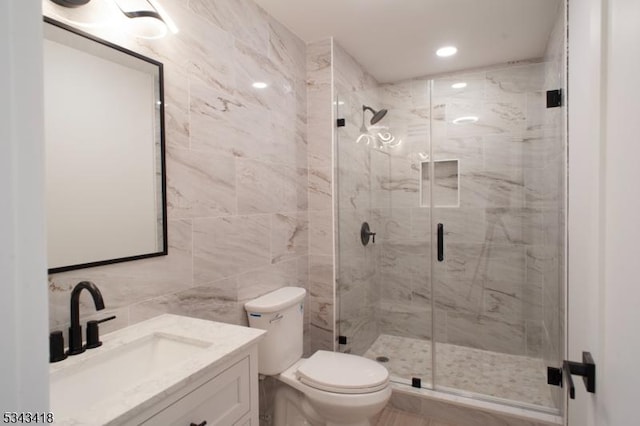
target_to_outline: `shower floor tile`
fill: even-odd
[[[546,382],[546,367],[542,359],[493,352],[443,343],[436,343],[437,381],[439,386],[543,407],[554,408],[550,387]],[[375,360],[379,357],[388,357],[389,361],[380,363],[388,368],[392,376],[409,380],[413,377],[422,378],[423,385],[432,383],[431,348],[431,341],[381,334],[363,356]]]

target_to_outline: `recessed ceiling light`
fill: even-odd
[[[268,87],[268,84],[264,82],[255,82],[251,85],[255,88],[258,89],[263,89]]]
[[[460,82],[453,84],[451,87],[454,89],[461,89],[466,87],[467,85],[467,83],[465,82]]]
[[[457,52],[457,48],[453,46],[447,46],[441,48],[436,51],[437,56],[442,57],[448,57],[456,54]]]
[[[462,116],[464,117],[459,117],[453,120],[453,124],[465,124],[474,123],[478,121],[480,119],[476,116]]]

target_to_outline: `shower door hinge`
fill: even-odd
[[[556,90],[551,90],[546,92],[547,102],[547,108],[551,108],[560,107],[562,104],[562,92],[561,88]]]
[[[337,127],[345,127],[346,124],[346,120],[344,118],[340,118],[338,119],[337,120]]]
[[[347,337],[345,336],[340,335],[339,337],[338,335],[338,343],[341,344],[347,344]]]
[[[587,391],[591,393],[595,393],[596,385],[596,367],[593,358],[589,352],[582,352],[582,363],[564,360],[562,368],[547,367],[547,380],[548,384],[563,387],[563,377],[567,381],[570,399],[575,399],[575,387],[573,382],[572,375],[578,375],[582,376]]]

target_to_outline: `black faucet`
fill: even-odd
[[[72,291],[70,304],[71,324],[69,331],[69,348],[67,354],[70,355],[74,355],[79,354],[85,351],[82,340],[82,328],[80,324],[79,313],[79,298],[82,291],[84,289],[88,290],[92,297],[97,311],[105,309],[103,299],[100,291],[96,285],[89,281],[82,281],[75,286]]]

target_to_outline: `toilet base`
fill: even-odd
[[[291,426],[295,425],[308,426],[325,426],[326,422],[310,405],[302,393],[280,382],[276,391],[275,398],[275,404],[273,418],[273,426]]]
[[[295,426],[299,425],[322,426],[370,426],[369,419],[381,411],[391,397],[391,387],[368,394],[338,394],[318,390],[301,383],[297,378],[295,373],[299,365],[306,360],[301,359],[281,374],[275,377],[280,382],[275,396],[274,426]],[[304,421],[294,419],[300,415]]]
[[[328,421],[321,416],[311,405],[305,395],[287,385],[282,383],[276,391],[274,412],[273,419],[273,426],[371,426],[369,419],[352,423],[339,423]]]

